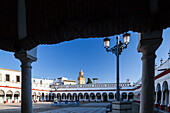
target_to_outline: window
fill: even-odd
[[[40,80],[40,84],[42,84],[42,80]]]
[[[16,76],[16,82],[20,82],[20,76]]]
[[[2,74],[0,72],[0,81],[2,81]]]
[[[10,75],[8,74],[6,74],[6,81],[10,81]]]

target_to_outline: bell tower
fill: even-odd
[[[79,84],[85,84],[84,72],[82,70],[79,72],[78,83]]]

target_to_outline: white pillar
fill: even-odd
[[[170,107],[170,89],[169,92],[169,99],[168,97],[169,100],[168,107]]]
[[[154,111],[154,75],[155,59],[156,57],[155,52],[160,45],[162,41],[162,33],[161,31],[157,31],[155,32],[149,33],[145,33],[141,35],[141,38],[138,45],[138,52],[142,52],[142,89],[141,87],[142,91],[141,92],[140,113],[153,113]]]
[[[158,92],[156,92],[155,103],[156,105],[158,102]]]
[[[164,105],[164,100],[163,102],[164,95],[162,90],[161,93],[161,105]]]
[[[32,69],[31,64],[32,62],[37,60],[36,56],[35,58],[36,54],[36,49],[34,49],[31,51],[20,50],[20,51],[15,53],[15,57],[21,61],[21,70],[22,80],[21,87],[22,85],[21,89],[22,87],[21,92],[22,92],[21,96],[22,100],[21,105],[21,112],[23,113],[27,112],[29,113],[33,113],[32,104],[32,85],[31,81],[32,83],[31,67]]]
[[[4,101],[6,101],[6,93],[4,96]]]
[[[12,95],[12,103],[14,100],[14,92]]]
[[[168,91],[166,89],[165,94],[165,105],[168,105]]]

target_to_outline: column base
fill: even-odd
[[[160,110],[164,110],[164,105],[160,105]]]
[[[112,104],[112,113],[131,113],[132,111],[132,102],[126,101],[127,102],[123,101],[113,101]]]
[[[159,107],[159,106],[158,102],[157,104],[154,105],[156,109],[157,108]]]
[[[167,112],[170,112],[170,105],[168,105],[167,108]]]

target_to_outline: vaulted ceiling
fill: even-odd
[[[155,30],[161,30],[166,28],[170,26],[170,8],[167,0],[26,0],[23,7],[23,4],[16,0],[2,0],[0,3],[0,23],[1,21],[0,30],[0,49],[13,52],[17,51],[21,48],[29,50],[36,46],[40,44],[56,44],[65,41],[73,40],[74,39],[79,38],[98,37],[111,36],[129,31],[130,30],[137,32],[151,32]],[[22,28],[26,30],[26,35],[20,35],[24,30],[20,29]],[[26,24],[24,25],[22,21],[25,15],[25,20]],[[21,12],[25,6],[25,13]]]

